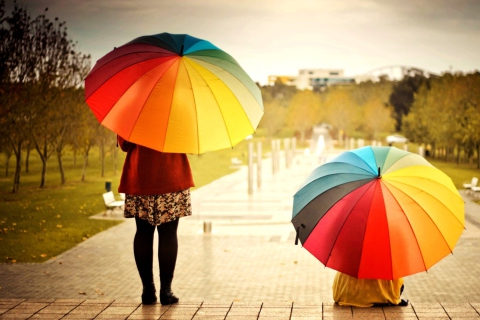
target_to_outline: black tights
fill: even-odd
[[[178,248],[177,230],[179,219],[166,223],[160,225],[156,227],[148,223],[148,221],[135,217],[137,229],[134,239],[134,254],[137,267],[143,285],[146,286],[153,284],[153,242],[155,230],[157,228],[159,237],[158,244],[158,256],[160,272],[160,278],[165,277],[169,278],[173,277],[176,263]]]

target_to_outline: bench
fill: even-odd
[[[473,177],[471,181],[463,183],[463,187],[468,191],[465,192],[469,193],[471,191],[476,192],[478,191],[473,189],[477,189],[478,179],[477,177]]]
[[[110,191],[103,194],[103,195],[105,206],[106,207],[105,214],[106,215],[108,210],[110,210],[112,214],[114,212],[112,211],[118,208],[122,209],[124,207],[125,201],[123,200],[116,200],[114,195],[113,191]]]

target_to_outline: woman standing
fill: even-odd
[[[118,136],[118,142],[122,150],[127,153],[118,191],[126,194],[124,217],[129,218],[135,218],[136,226],[136,232],[133,245],[136,265],[143,285],[142,304],[154,304],[157,300],[153,274],[153,243],[155,230],[158,230],[158,254],[160,278],[160,302],[164,305],[176,303],[180,300],[172,292],[171,285],[174,274],[178,249],[177,229],[180,217],[191,215],[191,206],[190,189],[194,184],[188,159],[185,154],[163,153],[129,142]]]

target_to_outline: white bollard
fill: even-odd
[[[262,180],[262,142],[257,142],[257,188],[259,189],[261,188]]]
[[[253,156],[253,142],[249,142],[248,147],[248,194],[251,195],[253,194],[253,178],[254,172],[253,174],[254,169]]]
[[[210,234],[212,230],[212,225],[210,221],[204,221],[203,226],[203,230],[204,234]]]

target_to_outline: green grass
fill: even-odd
[[[113,161],[111,156],[107,156],[105,176],[101,177],[100,160],[98,154],[91,154],[85,182],[80,181],[83,159],[78,157],[77,164],[73,166],[73,154],[66,154],[64,164],[67,181],[66,185],[61,187],[56,158],[51,158],[48,163],[46,187],[39,189],[41,163],[35,151],[32,151],[30,160],[29,173],[22,172],[19,194],[11,194],[14,165],[14,158],[10,159],[9,177],[5,177],[5,155],[0,155],[0,237],[0,262],[41,262],[56,256],[98,233],[120,223],[119,221],[89,219],[89,217],[105,210],[102,195],[105,190],[105,181],[111,181],[113,192],[117,193],[124,157],[124,153],[120,151],[116,175],[113,170]],[[198,188],[236,170],[231,165],[231,158],[236,157],[247,163],[248,142],[244,141],[233,148],[199,155],[190,155],[189,158],[196,186]],[[269,147],[269,143],[264,143],[265,153]],[[24,162],[22,170],[26,170]]]
[[[445,162],[440,160],[434,160],[431,158],[427,158],[428,161],[437,168],[442,171],[450,177],[455,185],[457,189],[463,189],[463,183],[470,182],[472,177],[477,176],[475,177],[480,177],[480,170],[476,169],[474,166],[465,164],[457,164],[449,162]]]

